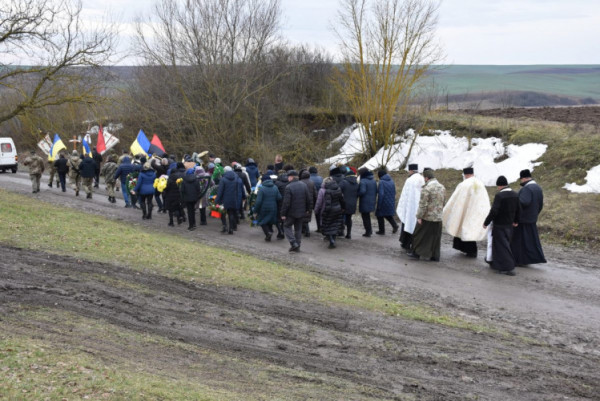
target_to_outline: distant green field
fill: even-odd
[[[534,91],[554,95],[573,97],[581,99],[586,98],[600,99],[600,65],[530,65],[526,66],[512,65],[454,65],[450,66],[436,66],[431,77],[439,87],[450,95],[469,94],[476,94],[488,92]]]

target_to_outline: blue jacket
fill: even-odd
[[[277,223],[278,202],[282,199],[281,195],[278,189],[274,184],[272,180],[264,180],[258,192],[257,199],[254,206],[254,210],[258,217],[257,225],[273,224]]]
[[[360,179],[358,196],[360,201],[359,204],[359,213],[369,213],[375,211],[377,192],[377,185],[373,178],[373,174],[370,172]]]
[[[257,166],[256,163],[247,163],[245,167],[250,180],[251,187],[256,187],[258,180],[260,177],[259,171]]]
[[[224,206],[225,209],[240,209],[242,204],[242,200],[244,196],[244,189],[242,181],[233,171],[229,171],[224,174],[219,183],[216,203]]]
[[[317,192],[319,191],[321,187],[323,182],[323,178],[317,173],[314,173],[310,174],[310,176],[311,181],[313,181],[315,188]]]
[[[393,216],[395,213],[395,192],[396,194],[395,184],[391,177],[387,173],[380,178],[378,189],[378,194],[376,216],[380,217],[387,216]]]
[[[150,195],[154,194],[154,190],[155,190],[153,185],[156,178],[156,174],[154,170],[150,169],[151,170],[145,170],[141,171],[138,177],[137,183],[134,189],[135,193],[141,195]]]
[[[127,175],[133,171],[140,171],[140,166],[132,164],[129,157],[124,157],[121,164],[116,171],[114,177],[115,179],[120,178],[122,184],[126,184],[127,180],[126,181]]]

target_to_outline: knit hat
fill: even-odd
[[[215,158],[214,161],[215,164],[219,164],[221,163],[221,159],[219,158]]]
[[[255,164],[255,163],[254,159],[250,158],[247,159],[247,164]]]
[[[225,166],[224,168],[224,172],[234,171],[233,170],[230,166],[229,166]]]
[[[361,177],[365,177],[369,172],[368,168],[364,167],[363,167],[359,169],[358,172],[360,176]]]
[[[432,169],[428,169],[423,172],[423,176],[426,178],[431,179],[435,178],[434,171]]]
[[[215,164],[211,162],[211,163],[208,164],[208,168],[211,169],[215,167]]]
[[[265,174],[261,177],[261,181],[263,182],[269,180],[271,180],[271,174],[265,173],[267,174]]]
[[[378,171],[378,178],[380,178],[387,174],[387,171],[385,169],[381,169],[379,170]]]
[[[242,166],[241,164],[236,162],[236,163],[233,164],[233,167],[235,171],[240,171],[242,170]]]
[[[501,175],[501,176],[498,177],[496,183],[497,186],[508,186],[508,182],[506,177]]]
[[[520,178],[530,178],[532,177],[531,172],[529,169],[525,169],[521,171],[520,172]]]

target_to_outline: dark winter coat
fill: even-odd
[[[163,193],[164,200],[165,204],[165,208],[170,211],[175,211],[181,209],[181,196],[179,187],[177,183],[176,184],[177,179],[182,178],[185,174],[185,170],[176,168],[172,170],[167,181],[167,184]]]
[[[342,191],[344,199],[345,205],[345,214],[351,215],[356,213],[356,209],[357,205],[358,197],[359,186],[355,175],[349,175],[351,176],[346,176],[339,186]]]
[[[55,168],[56,168],[58,173],[61,174],[67,174],[69,170],[68,163],[68,159],[64,158],[58,158],[54,163]]]
[[[87,156],[86,155],[82,161],[79,166],[79,172],[81,177],[84,178],[92,178],[95,176],[96,170],[96,163],[91,157]]]
[[[495,226],[510,226],[514,223],[518,223],[520,214],[520,207],[518,194],[510,189],[502,190],[496,193],[491,209],[483,224],[487,227],[492,221]]]
[[[103,163],[103,158],[101,154],[99,152],[95,151],[92,152],[92,157],[96,164],[97,171],[99,171],[102,161]]]
[[[309,171],[304,171],[301,176],[301,180],[300,181],[305,183],[308,189],[311,200],[312,205],[315,205],[316,203],[318,191],[316,189],[314,184],[310,178],[310,173],[307,172]],[[309,222],[311,221],[312,217],[312,212],[305,217],[304,222],[308,223]]]
[[[332,175],[331,176],[338,185],[344,180],[344,174],[342,173],[336,173]]]
[[[359,213],[370,213],[375,210],[377,193],[377,185],[375,181],[371,172],[370,172],[360,179],[358,196],[360,201],[359,204]]]
[[[277,223],[278,202],[282,199],[282,197],[278,189],[274,184],[272,180],[264,180],[258,192],[256,202],[254,206],[254,211],[258,217],[257,222],[258,225],[273,224]]]
[[[324,235],[337,235],[343,227],[345,204],[343,194],[338,184],[334,181],[329,181],[320,189],[315,210],[321,221],[321,233]]]
[[[221,205],[226,209],[240,209],[242,204],[242,200],[244,196],[244,189],[242,181],[233,171],[228,171],[223,176],[219,183],[216,201],[217,205]]]
[[[395,184],[391,177],[387,173],[380,178],[378,189],[378,196],[377,203],[376,216],[380,217],[387,216],[393,216],[395,213],[395,195],[396,193]]]
[[[256,163],[247,163],[245,167],[250,181],[251,187],[256,187],[258,181],[260,177],[259,171]]]
[[[529,181],[526,185],[522,187],[518,194],[521,207],[520,223],[531,224],[536,223],[539,215],[543,208],[543,192],[540,186],[534,181]]]
[[[139,165],[133,165],[131,162],[129,157],[124,157],[121,164],[115,173],[115,179],[120,178],[122,184],[126,184],[127,182],[127,175],[133,171],[140,170]]]
[[[323,178],[319,175],[316,173],[312,173],[314,174],[310,174],[310,178],[313,182],[315,186],[315,188],[317,192],[319,191],[321,187],[323,182]]]
[[[283,198],[285,191],[286,186],[287,188],[288,182],[288,178],[287,173],[285,173],[278,176],[277,180],[274,181],[275,186],[277,187],[280,193],[281,197],[281,199],[278,204],[278,205],[281,210],[281,206],[283,199]]]
[[[149,170],[145,170],[141,171],[138,177],[137,183],[134,189],[135,193],[141,195],[150,195],[154,194],[155,190],[153,185],[156,178],[156,173],[151,169]]]
[[[242,182],[246,192],[244,193],[249,194],[251,191],[251,183],[247,175],[241,170],[234,170],[234,173],[239,177]]]
[[[167,174],[167,166],[162,165],[160,159],[153,158],[152,160],[151,158],[151,165],[155,172],[157,177],[160,177]]]
[[[201,189],[200,184],[195,174],[186,174],[183,178],[183,180],[180,186],[181,196],[182,202],[196,202],[200,196]]]
[[[295,218],[304,218],[312,208],[312,200],[307,187],[304,183],[296,179],[286,185],[281,208],[280,215],[283,216]]]

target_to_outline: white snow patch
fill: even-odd
[[[464,137],[456,137],[449,131],[434,131],[435,135],[429,136],[418,136],[415,142],[409,159],[406,164],[418,163],[421,171],[426,167],[434,169],[450,168],[458,170],[472,166],[475,170],[475,174],[487,186],[494,186],[498,176],[504,175],[510,183],[517,181],[521,170],[526,169],[532,170],[541,163],[533,163],[545,153],[548,145],[532,143],[520,146],[516,145],[505,146],[500,138],[473,138],[471,142],[472,148],[468,150],[468,139]],[[414,130],[407,130],[405,138],[391,148],[391,157],[384,163],[390,151],[382,148],[377,154],[362,166],[374,170],[385,163],[390,171],[398,170],[405,160],[407,156],[414,137]],[[348,163],[355,155],[363,152],[361,132],[362,126],[355,128],[348,136],[338,155],[324,161],[326,163]],[[508,158],[498,163],[493,160],[504,155]]]
[[[324,163],[331,164],[339,163],[346,164],[357,154],[363,153],[363,139],[364,125],[356,123],[346,128],[337,138],[335,138],[330,145],[331,146],[340,142],[344,142],[337,155],[325,160]]]
[[[585,179],[587,184],[583,185],[578,185],[574,183],[566,184],[563,188],[575,193],[600,193],[600,165],[594,167],[588,171]]]

